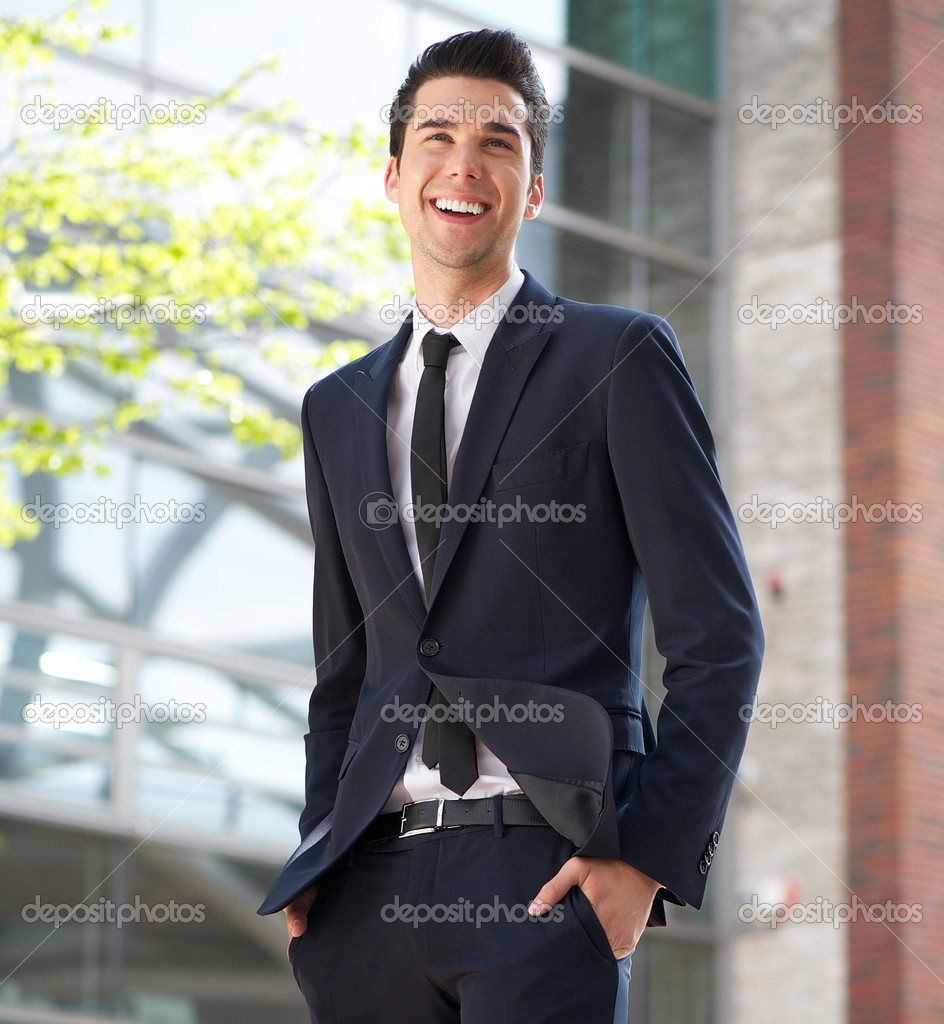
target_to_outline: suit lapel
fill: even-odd
[[[377,352],[377,359],[355,375],[355,426],[364,502],[372,497],[394,499],[387,449],[386,428],[389,387],[403,354],[405,346],[412,332],[412,318],[408,315],[396,335]],[[417,623],[421,625],[426,616],[426,610],[405,542],[401,524],[397,521],[382,529],[375,530],[374,534],[391,578],[392,585],[404,600]]]

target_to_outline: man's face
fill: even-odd
[[[387,198],[399,205],[401,221],[411,240],[414,263],[420,258],[446,268],[498,269],[509,262],[523,218],[535,218],[543,200],[543,177],[530,184],[531,139],[523,115],[524,103],[520,93],[495,80],[455,77],[429,80],[418,89],[413,120],[407,124],[399,164],[391,157],[385,176]],[[468,204],[462,213],[460,203]]]

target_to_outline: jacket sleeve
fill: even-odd
[[[752,704],[763,654],[763,635],[755,597],[733,515],[722,490],[711,433],[671,328],[661,318],[639,314],[620,336],[608,383],[606,442],[628,532],[645,581],[657,647],[667,661],[663,678],[666,694],[657,719],[657,742],[633,777],[619,823],[621,858],[664,885],[660,895],[674,902],[701,907],[707,878],[746,739],[747,716],[742,709]]]
[[[315,552],[313,599],[313,635],[316,681],[310,700],[307,733],[305,737],[306,760],[305,805],[298,825],[302,840],[331,813],[337,792],[337,779],[366,667],[366,645],[363,613],[344,558],[335,516],[320,459],[316,449],[310,421],[310,408],[316,389],[316,384],[307,393],[302,405],[302,427],[307,498]]]

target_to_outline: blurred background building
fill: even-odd
[[[375,126],[414,56],[431,42],[467,28],[512,26],[529,41],[561,123],[551,125],[543,213],[523,228],[516,259],[552,290],[575,298],[641,307],[666,316],[674,327],[716,435],[727,493],[739,516],[768,637],[760,701],[793,709],[858,701],[921,704],[920,722],[755,721],[703,911],[671,909],[670,928],[648,931],[633,960],[633,1024],[927,1023],[944,1019],[943,885],[935,855],[944,849],[941,667],[944,540],[940,529],[942,336],[933,330],[942,281],[942,125],[944,4],[885,0],[465,0],[362,0],[304,5],[294,0],[114,0],[107,13],[136,27],[133,35],[83,56],[61,53],[54,71],[74,100],[186,97],[222,87],[267,50],[285,55],[280,75],[248,88],[247,103],[291,95],[317,123],[340,130],[359,118]],[[173,1024],[301,1024],[307,1016],[285,958],[284,922],[253,913],[271,877],[294,846],[303,785],[302,735],[311,680],[310,538],[299,460],[287,465],[241,449],[209,421],[170,414],[107,443],[108,478],[31,476],[17,481],[22,501],[186,501],[206,507],[203,523],[104,529],[71,522],[0,554],[0,1024],[93,1024],[114,1020]],[[202,720],[120,728],[27,722],[38,694],[43,702],[169,702],[206,707]],[[205,906],[202,922],[69,923],[56,930],[29,919],[28,905],[97,903]],[[76,370],[57,380],[14,373],[0,403],[81,417],[108,383]],[[852,904],[854,892],[865,904],[923,904],[920,923],[788,921],[773,929],[742,912],[761,901],[788,907]],[[763,522],[749,507],[851,502],[853,494],[866,503],[921,503],[920,523]],[[853,100],[924,105],[918,123],[854,126],[800,114],[775,129],[761,108]],[[853,295],[867,305],[891,302],[924,307],[918,323],[761,322],[756,309],[850,303]],[[374,317],[310,327],[311,345],[357,336],[378,345],[390,334]],[[276,413],[295,421],[303,387],[277,389],[263,376],[246,387]],[[0,0],[0,15],[56,12],[53,0]],[[658,708],[660,658],[652,649],[647,683]]]

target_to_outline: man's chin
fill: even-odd
[[[439,247],[431,250],[427,250],[426,255],[435,263],[446,270],[462,270],[497,262],[497,251],[493,245],[480,245],[471,247],[455,248],[447,248]]]

